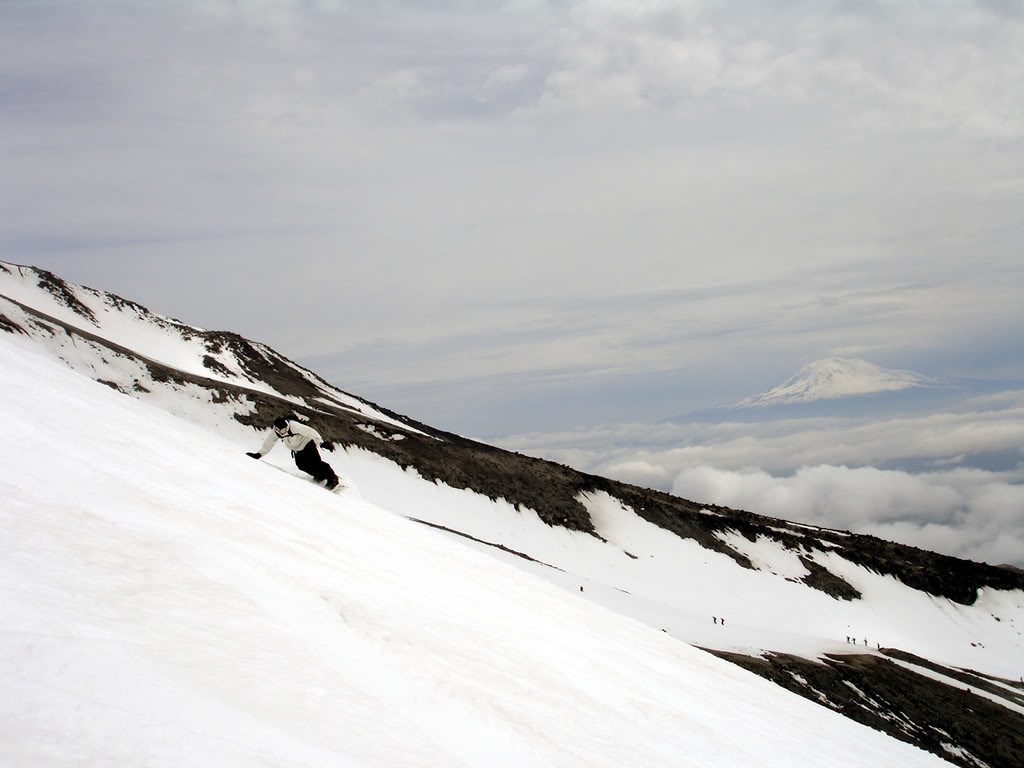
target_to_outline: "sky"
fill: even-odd
[[[810,361],[837,354],[932,376],[1023,381],[1024,207],[1024,13],[1015,2],[609,2],[159,2],[15,0],[0,4],[0,250],[5,260],[47,267],[76,282],[115,292],[190,323],[258,338],[352,392],[439,427],[486,439],[555,432],[531,443],[548,456],[566,430],[608,431],[608,425],[656,425],[677,414],[730,402],[767,390]],[[748,466],[762,470],[773,458],[765,453]]]
[[[291,764],[337,766],[533,765],[558,766],[774,766],[947,765],[941,759],[870,729],[654,627],[603,606],[591,592],[633,596],[602,579],[631,578],[637,604],[675,619],[673,633],[700,628],[728,647],[760,642],[816,644],[847,653],[836,616],[856,616],[903,647],[945,662],[972,658],[971,669],[1007,677],[1019,672],[1021,592],[991,592],[970,607],[940,602],[866,569],[845,565],[866,599],[846,604],[767,572],[794,566],[778,555],[756,572],[706,550],[716,576],[701,591],[736,597],[759,584],[774,594],[771,603],[739,600],[727,626],[711,621],[701,600],[652,567],[637,568],[657,558],[662,569],[696,567],[667,545],[698,547],[654,528],[607,499],[593,513],[605,539],[547,526],[503,502],[436,484],[360,450],[330,456],[351,486],[338,497],[290,473],[285,451],[253,463],[242,451],[256,436],[219,408],[179,392],[177,403],[205,413],[206,425],[123,395],[67,368],[24,337],[3,335],[0,352],[4,376],[0,413],[21,438],[1,444],[4,542],[0,555],[0,589],[6,616],[0,629],[1,739],[11,762],[26,766],[76,762],[149,766]],[[404,519],[409,515],[466,515],[488,539],[518,535],[561,558],[562,572],[512,557],[485,555],[461,539]],[[1014,711],[1024,711],[1010,696],[969,689]],[[934,671],[911,667],[960,689],[966,684]],[[648,555],[631,567],[620,546]],[[585,579],[588,592],[548,581]],[[659,592],[676,600],[676,611],[653,599]],[[808,612],[808,622],[785,621],[796,610]],[[809,611],[806,602],[818,599],[825,611]],[[752,557],[769,553],[746,541]],[[600,547],[604,557],[580,557]],[[815,636],[830,625],[833,638]]]

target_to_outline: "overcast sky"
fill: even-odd
[[[0,241],[5,259],[52,268],[76,281],[117,292],[197,325],[241,331],[317,368],[341,386],[436,424],[483,436],[662,416],[763,391],[811,360],[838,353],[930,374],[1024,378],[1018,331],[1024,324],[1024,17],[1018,2],[419,2],[8,0],[0,5]]]
[[[810,361],[838,354],[930,375],[1024,380],[1024,11],[1017,0],[700,2],[586,0],[483,2],[5,0],[0,5],[0,247],[3,259],[50,268],[76,282],[112,291],[188,322],[262,340],[349,390],[437,426],[485,438],[643,423],[764,392]],[[719,449],[711,462],[658,464],[660,483],[700,488],[692,466],[740,471]],[[746,468],[768,468],[777,445],[761,434]],[[594,464],[629,463],[614,440],[595,451]],[[526,447],[565,448],[557,437],[519,440]],[[809,456],[778,471],[830,461]],[[863,465],[885,463],[884,450]]]

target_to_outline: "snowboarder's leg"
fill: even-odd
[[[328,486],[337,485],[338,479],[333,469],[320,456],[315,443],[311,440],[303,449],[295,454],[295,464],[302,471],[310,474],[319,482],[327,481]]]

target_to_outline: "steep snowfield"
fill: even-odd
[[[909,371],[884,369],[864,360],[833,357],[813,362],[801,368],[798,372],[781,384],[764,393],[747,398],[737,403],[737,407],[749,407],[810,402],[820,400],[929,386],[932,382],[928,378]]]
[[[619,612],[689,643],[710,648],[756,654],[764,650],[791,653],[811,658],[827,653],[875,653],[877,645],[900,648],[945,664],[970,668],[1015,680],[1024,664],[1024,592],[983,590],[975,604],[968,607],[912,589],[893,578],[877,574],[827,552],[804,552],[842,576],[863,594],[863,600],[840,601],[794,580],[808,573],[795,553],[763,538],[752,543],[736,533],[729,541],[749,555],[756,569],[742,568],[730,558],[654,526],[603,492],[582,496],[603,542],[592,536],[546,525],[532,511],[519,511],[500,499],[497,503],[474,493],[424,481],[413,472],[403,472],[368,451],[349,451],[331,458],[341,475],[355,479],[363,496],[381,506],[473,537],[476,542],[452,533],[449,538],[476,548],[577,594]],[[534,558],[530,561],[488,545],[499,545]],[[856,637],[856,648],[846,641]]]
[[[0,746],[9,765],[590,766],[938,766],[944,761],[851,722],[652,628],[632,621],[400,517],[423,513],[418,493],[392,499],[390,511],[361,499],[355,489],[339,497],[241,455],[242,432],[214,433],[88,380],[11,340],[0,336],[0,416],[9,438],[0,443],[0,527],[0,602],[5,608],[0,630]],[[376,485],[370,474],[355,479],[365,494]]]
[[[730,558],[652,525],[604,492],[580,496],[605,543],[592,536],[544,524],[535,513],[468,491],[428,482],[367,451],[353,449],[330,457],[339,473],[354,481],[368,502],[476,538],[477,542],[452,533],[437,534],[481,551],[686,642],[710,648],[758,655],[762,650],[791,653],[811,658],[826,653],[873,652],[877,646],[899,648],[947,665],[966,667],[1015,680],[1024,666],[1024,593],[983,590],[974,606],[964,606],[920,592],[815,547],[798,553],[764,537],[752,542],[737,533],[720,537],[751,560],[757,570],[744,569]],[[28,350],[42,350],[91,377],[116,383],[128,393],[136,381],[146,389],[145,400],[201,426],[214,429],[220,439],[230,440],[239,454],[258,447],[263,437],[233,420],[233,414],[248,407],[238,402],[213,403],[210,391],[191,385],[178,389],[153,380],[147,367],[131,357],[115,355],[93,341],[40,327],[19,307],[0,296],[0,313],[28,332],[2,334],[10,344]],[[19,301],[154,359],[175,360],[187,370],[203,370],[203,347],[182,324],[92,289],[59,282],[57,294],[39,283],[40,274],[26,267],[0,270],[0,291],[16,294]],[[797,554],[823,564],[859,590],[864,598],[854,601],[837,600],[800,582],[808,573]],[[386,425],[388,417],[320,381],[334,393]],[[264,460],[295,473],[284,448]],[[69,301],[87,307],[95,321],[71,311]],[[518,557],[489,544],[527,554],[539,563]],[[233,360],[227,351],[219,358],[226,367]],[[856,638],[855,650],[846,638]]]

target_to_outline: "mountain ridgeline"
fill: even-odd
[[[564,465],[512,452],[437,429],[341,390],[267,346],[234,333],[203,330],[152,312],[131,300],[68,283],[46,270],[0,262],[0,331],[47,350],[74,369],[115,390],[188,417],[186,403],[261,431],[283,414],[296,414],[337,445],[369,451],[416,473],[426,481],[473,492],[536,513],[545,524],[603,539],[583,499],[586,494],[604,492],[651,524],[729,559],[742,569],[759,570],[738,541],[771,546],[796,558],[806,572],[800,576],[769,573],[764,577],[798,583],[833,600],[853,604],[865,596],[834,564],[839,561],[897,580],[910,589],[963,606],[974,606],[981,590],[1024,591],[1024,571],[968,561],[869,536],[801,524],[677,496],[582,472]],[[858,721],[929,750],[959,765],[1024,765],[1024,715],[895,663],[905,651],[878,648],[885,657],[854,653],[809,660],[784,653],[741,654],[721,648],[708,650]],[[969,674],[971,686],[991,688],[1015,707],[1024,706],[1024,684],[943,666],[946,677]],[[155,340],[170,338],[189,355],[159,355]],[[702,584],[672,584],[666,588],[700,590]]]
[[[512,452],[434,428],[347,393],[339,399],[339,390],[274,350],[235,333],[202,330],[153,313],[135,302],[104,293],[111,308],[131,313],[204,348],[202,374],[175,368],[89,331],[88,324],[99,330],[97,317],[66,282],[49,271],[0,263],[0,270],[30,275],[39,286],[88,325],[75,325],[7,297],[28,316],[28,327],[0,312],[0,329],[13,333],[65,334],[68,339],[106,349],[110,354],[148,374],[147,379],[178,389],[195,387],[208,392],[213,403],[234,406],[236,421],[263,431],[282,413],[294,412],[334,443],[370,450],[406,468],[414,468],[422,477],[534,510],[547,524],[594,534],[589,512],[577,498],[583,492],[606,491],[655,525],[728,556],[742,567],[752,567],[748,557],[727,544],[718,534],[734,530],[752,542],[763,536],[801,554],[809,572],[804,583],[843,601],[860,597],[856,589],[812,559],[814,551],[830,551],[878,573],[894,576],[908,586],[967,606],[974,602],[978,588],[1024,589],[1024,574],[1005,568],[964,560],[868,536],[806,525],[684,498],[582,472],[560,464]],[[113,369],[95,372],[96,380],[127,394],[143,398],[149,391],[142,378],[134,375],[130,381]],[[257,382],[267,385],[273,392],[251,386]],[[352,402],[363,403],[367,408],[357,411]]]

